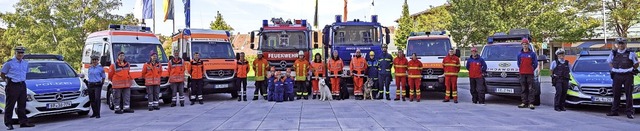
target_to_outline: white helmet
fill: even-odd
[[[298,53],[298,55],[303,56],[304,54],[304,53],[301,49]]]
[[[565,54],[565,50],[563,49],[558,49],[555,53],[556,55]]]
[[[262,51],[258,50],[257,53],[257,55],[262,55],[264,53]]]

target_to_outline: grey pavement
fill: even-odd
[[[606,108],[586,107],[582,109],[575,109],[571,108],[565,112],[555,112],[549,105],[548,101],[543,101],[543,105],[534,110],[517,108],[518,98],[487,95],[487,105],[478,105],[470,103],[470,97],[467,85],[461,82],[459,92],[460,100],[458,104],[440,102],[443,97],[443,93],[423,93],[423,98],[421,102],[374,100],[357,101],[352,99],[346,100],[325,102],[316,100],[301,100],[290,102],[275,103],[262,100],[255,101],[239,102],[230,98],[228,94],[207,95],[205,104],[181,107],[169,107],[165,105],[158,111],[147,111],[144,102],[135,103],[136,113],[116,115],[103,104],[102,118],[96,119],[71,114],[43,117],[30,119],[36,124],[36,128],[16,128],[20,130],[112,130],[160,131],[167,130],[279,130],[311,130],[316,131],[333,130],[387,130],[396,131],[431,130],[435,131],[470,130],[632,130],[640,129],[640,119],[630,120],[623,117],[605,117]],[[548,88],[543,88],[544,94],[554,93]],[[545,100],[554,98],[543,95]],[[248,90],[252,92],[254,87],[250,86]]]

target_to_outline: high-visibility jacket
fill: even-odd
[[[130,75],[130,64],[127,62],[115,62],[115,64],[111,65],[110,68],[108,77],[112,84],[112,88],[130,88],[133,80],[131,76]]]
[[[339,57],[337,60],[331,59],[329,60],[328,65],[329,72],[328,76],[331,77],[338,78],[342,72],[342,70],[344,66],[343,62]]]
[[[420,60],[415,59],[408,62],[408,77],[411,78],[421,78],[421,74],[423,65],[422,64]]]
[[[454,55],[447,55],[443,60],[444,71],[445,76],[457,76],[459,71],[460,71],[460,62],[458,57]]]
[[[383,53],[379,59],[378,60],[378,70],[380,75],[387,75],[391,74],[391,69],[393,66],[393,59],[391,55],[387,53]]]
[[[244,60],[245,61],[238,61],[236,66],[237,78],[247,78],[247,75],[250,69],[249,70],[249,65],[248,61]]]
[[[204,75],[203,61],[199,60],[193,60],[190,62],[190,66],[189,73],[191,75],[191,79],[201,79],[205,76]]]
[[[171,83],[175,83],[184,82],[184,73],[185,69],[184,62],[181,58],[177,58],[175,57],[169,62],[168,66],[169,76],[169,82]]]
[[[312,67],[314,71],[313,74],[313,79],[314,79],[318,80],[320,76],[325,76],[324,74],[325,70],[325,66],[323,62],[321,61],[319,62],[315,62],[311,63],[311,67]]]
[[[375,59],[367,58],[367,63],[368,67],[367,70],[367,74],[365,74],[369,77],[367,78],[372,78],[377,79],[378,77],[378,61],[374,58]]]
[[[397,56],[393,61],[393,65],[395,70],[395,76],[406,76],[407,70],[408,60],[404,57]]]
[[[354,76],[357,76],[364,77],[365,70],[366,70],[368,66],[367,61],[363,58],[365,57],[353,57],[350,64],[350,69],[353,73]]]
[[[305,81],[307,77],[307,74],[309,70],[310,66],[309,62],[305,59],[299,59],[295,61],[293,67],[295,69],[296,73],[295,80],[298,81]]]
[[[264,59],[257,59],[253,61],[253,69],[255,73],[255,81],[264,81],[266,77],[267,73],[268,68],[269,70],[269,65],[267,60],[263,58]]]
[[[143,77],[145,81],[145,86],[151,86],[160,85],[160,81],[162,70],[161,64],[157,63],[148,62],[143,65],[142,74]]]

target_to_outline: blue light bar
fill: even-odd
[[[307,20],[300,20],[302,21],[301,25],[304,27],[308,26],[307,25]]]
[[[487,41],[488,41],[488,44],[493,44],[494,40],[493,38],[489,37]]]
[[[263,26],[268,26],[268,20],[263,20],[262,23]]]
[[[149,27],[141,26],[125,25],[109,25],[109,27],[107,28],[114,30],[132,31],[147,32],[151,32],[151,28]]]
[[[378,21],[378,15],[372,15],[371,18],[372,19],[371,22],[373,23],[377,23]]]
[[[225,32],[228,38],[229,36],[230,38],[230,32],[229,31],[225,31]]]
[[[335,23],[341,23],[342,16],[340,15],[336,15],[335,18]]]

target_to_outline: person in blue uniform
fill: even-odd
[[[88,89],[92,112],[93,112],[90,118],[100,118],[100,111],[101,105],[100,100],[102,88],[104,81],[106,78],[105,72],[102,66],[98,64],[99,62],[99,57],[97,56],[91,56],[91,64],[88,70],[88,78],[87,82],[89,89]]]
[[[4,122],[6,127],[7,125],[7,130],[12,130],[14,129],[12,125],[14,124],[12,119],[15,107],[17,107],[15,111],[18,116],[20,127],[34,127],[35,125],[31,124],[28,120],[26,114],[26,110],[27,90],[25,82],[28,69],[28,61],[23,59],[26,48],[19,46],[14,49],[15,51],[15,57],[6,62],[2,67],[1,71],[0,76],[6,83],[5,94],[6,92],[6,103],[4,111]]]

